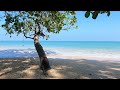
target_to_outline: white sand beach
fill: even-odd
[[[51,75],[47,76],[43,75],[42,71],[40,70],[39,69],[39,59],[37,58],[10,58],[0,59],[0,79],[120,79],[120,60],[115,60],[117,61],[110,59],[112,60],[110,60],[92,59],[88,58],[68,56],[56,55],[52,56],[48,56],[48,58],[50,62],[52,68],[51,72],[52,71]]]

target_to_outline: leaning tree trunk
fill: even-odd
[[[43,49],[43,48],[39,42],[38,37],[37,40],[35,36],[34,38],[34,44],[37,52],[40,59],[41,65],[40,64],[40,69],[44,71],[42,72],[45,72],[50,69],[51,69],[49,62],[44,50]]]

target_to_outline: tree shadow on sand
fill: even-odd
[[[15,59],[0,59],[0,78],[3,79],[28,79],[26,78],[30,79],[28,78],[33,79],[39,79],[40,77],[39,64],[37,60],[36,62],[32,59],[26,58],[28,59],[24,58],[17,58]]]
[[[74,60],[70,59],[72,60],[58,58],[54,59],[51,58],[50,63],[53,69],[55,69],[58,74],[58,76],[55,76],[55,74],[52,75],[54,76],[50,78],[54,78],[69,79],[120,79],[120,63],[116,62],[101,61],[95,60],[79,59],[80,60],[75,59],[77,60]]]
[[[37,57],[36,59],[30,58],[19,58],[15,59],[0,59],[0,78],[3,79],[120,79],[120,62],[114,62],[100,61],[96,60],[78,59],[78,60],[57,58],[49,58],[50,64],[53,69],[53,71],[50,76],[47,76],[47,77],[43,75],[41,70],[39,68],[39,60]]]

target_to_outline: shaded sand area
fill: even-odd
[[[70,57],[67,56],[67,59],[66,56],[56,56],[52,57],[48,56],[50,63],[51,67],[53,68],[50,76],[44,76],[41,70],[39,70],[39,59],[37,58],[11,58],[0,59],[0,79],[120,79],[120,61],[115,61],[115,62],[111,60],[102,60],[104,61],[90,59],[86,59]]]

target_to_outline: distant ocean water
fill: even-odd
[[[46,53],[46,54],[50,54],[54,55],[55,54],[59,54],[69,56],[74,56],[91,57],[106,58],[110,59],[108,58],[120,59],[120,42],[114,41],[42,41],[39,43],[41,43]],[[38,56],[35,50],[34,46],[34,42],[32,41],[0,41],[0,58],[6,58],[23,57],[38,57]]]

